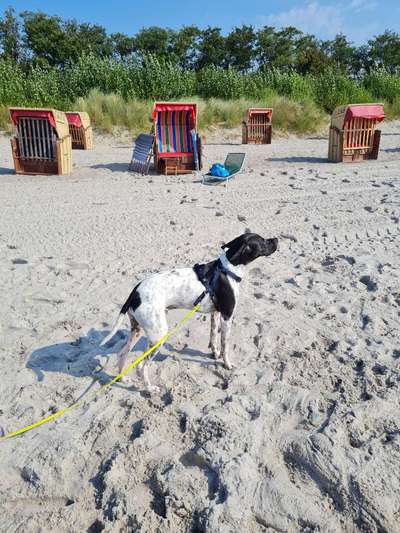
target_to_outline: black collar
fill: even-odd
[[[194,264],[194,270],[199,279],[205,287],[205,291],[198,297],[194,303],[195,306],[200,303],[208,293],[214,302],[215,292],[215,286],[219,276],[222,273],[228,277],[230,277],[237,282],[241,282],[242,278],[237,275],[233,272],[227,269],[222,263],[220,259],[215,261],[213,271],[211,277],[205,276],[204,271],[204,265]]]
[[[227,269],[222,263],[221,259],[220,258],[217,260],[217,264],[216,269],[221,272],[235,280],[237,282],[241,282],[242,280],[242,278],[237,275],[233,272]]]

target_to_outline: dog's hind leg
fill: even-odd
[[[217,343],[219,326],[220,324],[220,313],[217,311],[215,311],[211,313],[211,318],[210,339],[209,346],[211,349],[212,353],[216,359],[217,359],[219,355]]]
[[[158,312],[156,316],[152,316],[151,324],[149,324],[144,328],[148,344],[149,347],[153,346],[159,342],[168,332],[168,326],[165,312]],[[149,376],[149,366],[151,362],[156,356],[162,347],[164,345],[160,345],[151,355],[151,356],[145,359],[141,365],[141,371],[147,392],[159,392],[159,387],[152,385]]]
[[[126,344],[124,346],[118,354],[118,372],[121,373],[125,366],[127,362],[130,352],[137,341],[140,335],[140,326],[136,320],[128,310],[128,314],[130,321],[130,330]],[[128,381],[127,376],[124,376],[120,381]]]

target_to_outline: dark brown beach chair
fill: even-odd
[[[242,126],[242,144],[271,144],[272,134],[272,120],[273,108],[249,108],[246,113]]]
[[[331,123],[329,134],[329,140],[328,159],[332,162],[348,162],[369,159],[377,159],[379,150],[381,131],[376,129],[377,124],[384,120],[384,110],[382,104],[352,104],[338,107],[332,114]]]

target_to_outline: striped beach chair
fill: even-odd
[[[201,169],[201,140],[197,133],[197,106],[193,103],[156,102],[154,106],[153,111],[153,115],[155,139],[154,151],[155,167],[159,173],[170,174],[184,174]]]
[[[352,104],[336,108],[331,117],[331,124],[329,132],[329,139],[328,160],[334,162],[348,162],[369,159],[378,159],[381,131],[375,128],[380,122],[384,120],[384,109],[382,104]]]
[[[64,112],[52,109],[24,108],[9,108],[11,119],[15,126],[16,134],[10,141],[16,174],[68,174],[72,168],[72,159],[71,138],[67,118]]]

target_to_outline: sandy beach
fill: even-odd
[[[274,138],[272,146],[240,146],[240,130],[230,132],[225,144],[209,135],[204,149],[205,169],[231,152],[247,152],[245,170],[225,187],[202,186],[200,176],[142,176],[127,172],[132,150],[127,141],[96,135],[94,151],[73,151],[74,170],[70,176],[14,176],[8,137],[0,137],[0,376],[0,431],[6,433],[36,421],[88,394],[116,375],[116,353],[128,331],[122,331],[105,349],[99,347],[133,286],[152,271],[213,260],[220,254],[220,246],[248,229],[265,237],[280,237],[280,251],[248,266],[231,335],[233,371],[228,371],[208,351],[209,319],[199,315],[179,331],[150,366],[151,380],[162,388],[160,394],[147,397],[135,371],[132,385],[117,384],[91,402],[28,434],[0,443],[0,530],[6,532],[141,532],[145,533],[400,532],[400,291],[399,258],[400,230],[400,121],[383,123],[379,160],[349,164],[327,163],[328,136]],[[184,314],[182,310],[168,313],[171,327]],[[143,339],[137,345],[130,359],[142,353]]]

